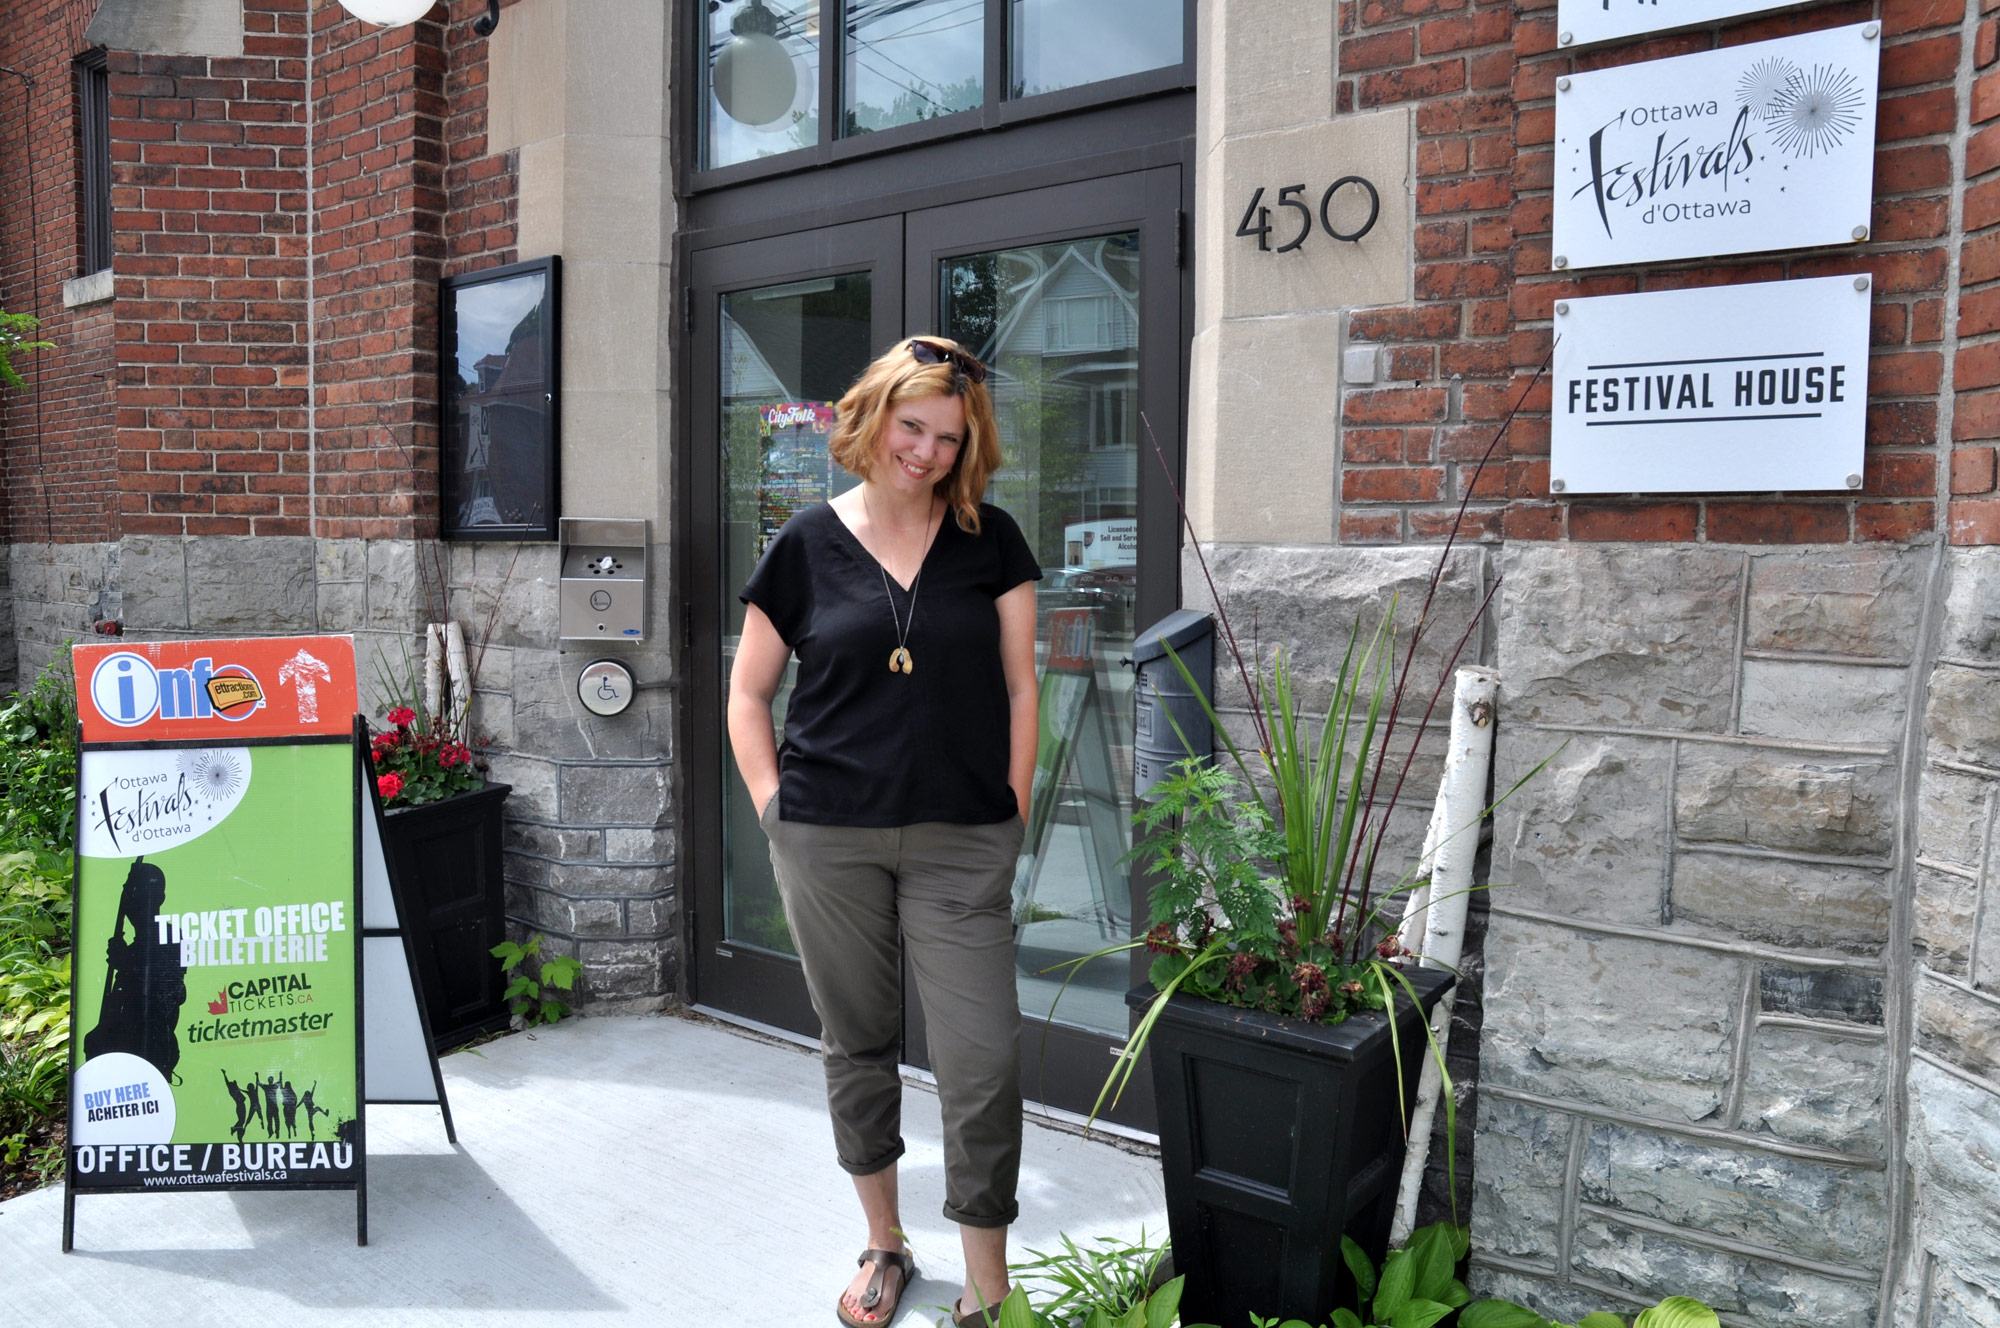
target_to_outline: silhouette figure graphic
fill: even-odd
[[[246,1104],[246,1096],[243,1088],[229,1077],[226,1070],[221,1070],[228,1091],[234,1103],[236,1114],[236,1120],[231,1130],[239,1144],[243,1142],[246,1132],[250,1112]],[[254,1101],[254,1088],[250,1100]]]
[[[85,1059],[118,1051],[136,1055],[151,1063],[172,1083],[180,1055],[175,1029],[187,991],[179,944],[160,941],[156,919],[164,903],[166,883],[162,869],[135,857],[122,888],[117,918],[107,946],[108,972],[97,1024],[83,1038]]]
[[[316,1114],[332,1116],[330,1110],[316,1105],[314,1099],[317,1086],[316,1082],[302,1095],[300,1102],[306,1114],[309,1139],[316,1139],[316,1134],[314,1118]]]
[[[264,1122],[267,1138],[275,1138],[280,1130],[279,1080],[274,1074],[261,1084],[265,1110]]]
[[[280,1090],[283,1106],[285,1133],[288,1139],[296,1139],[296,1115],[300,1100],[292,1083],[287,1080],[281,1083]]]

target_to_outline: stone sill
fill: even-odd
[[[97,272],[65,281],[63,288],[63,306],[67,309],[83,307],[111,300],[114,294],[113,272],[109,267]]]

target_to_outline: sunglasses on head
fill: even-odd
[[[919,339],[911,339],[910,350],[917,362],[928,364],[950,363],[962,371],[975,384],[982,384],[987,376],[987,367],[970,355],[958,350]]]

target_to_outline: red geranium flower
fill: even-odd
[[[400,775],[393,773],[379,775],[377,781],[378,792],[385,802],[392,800],[401,793],[403,786],[403,781]]]
[[[387,712],[387,720],[400,728],[413,723],[416,717],[414,711],[406,706],[399,706]]]

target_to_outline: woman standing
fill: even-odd
[[[889,1322],[916,1270],[901,1237],[895,1164],[905,1148],[900,1133],[901,956],[906,949],[922,1005],[944,1121],[947,1216],[960,1225],[967,1275],[954,1322],[979,1324],[1007,1293],[1006,1230],[1015,1217],[1021,1128],[1011,897],[1039,735],[1034,657],[1036,560],[1011,517],[980,499],[1001,458],[984,366],[955,342],[930,336],[902,341],[868,367],[839,404],[831,455],[863,483],[795,515],[773,540],[740,594],[748,610],[730,681],[728,727],[738,767],[769,837],[777,882],[822,1035],[838,1163],[851,1175],[869,1228],[860,1271],[837,1303],[840,1320],[857,1328]],[[771,706],[789,656],[800,660],[781,749],[774,743]]]

